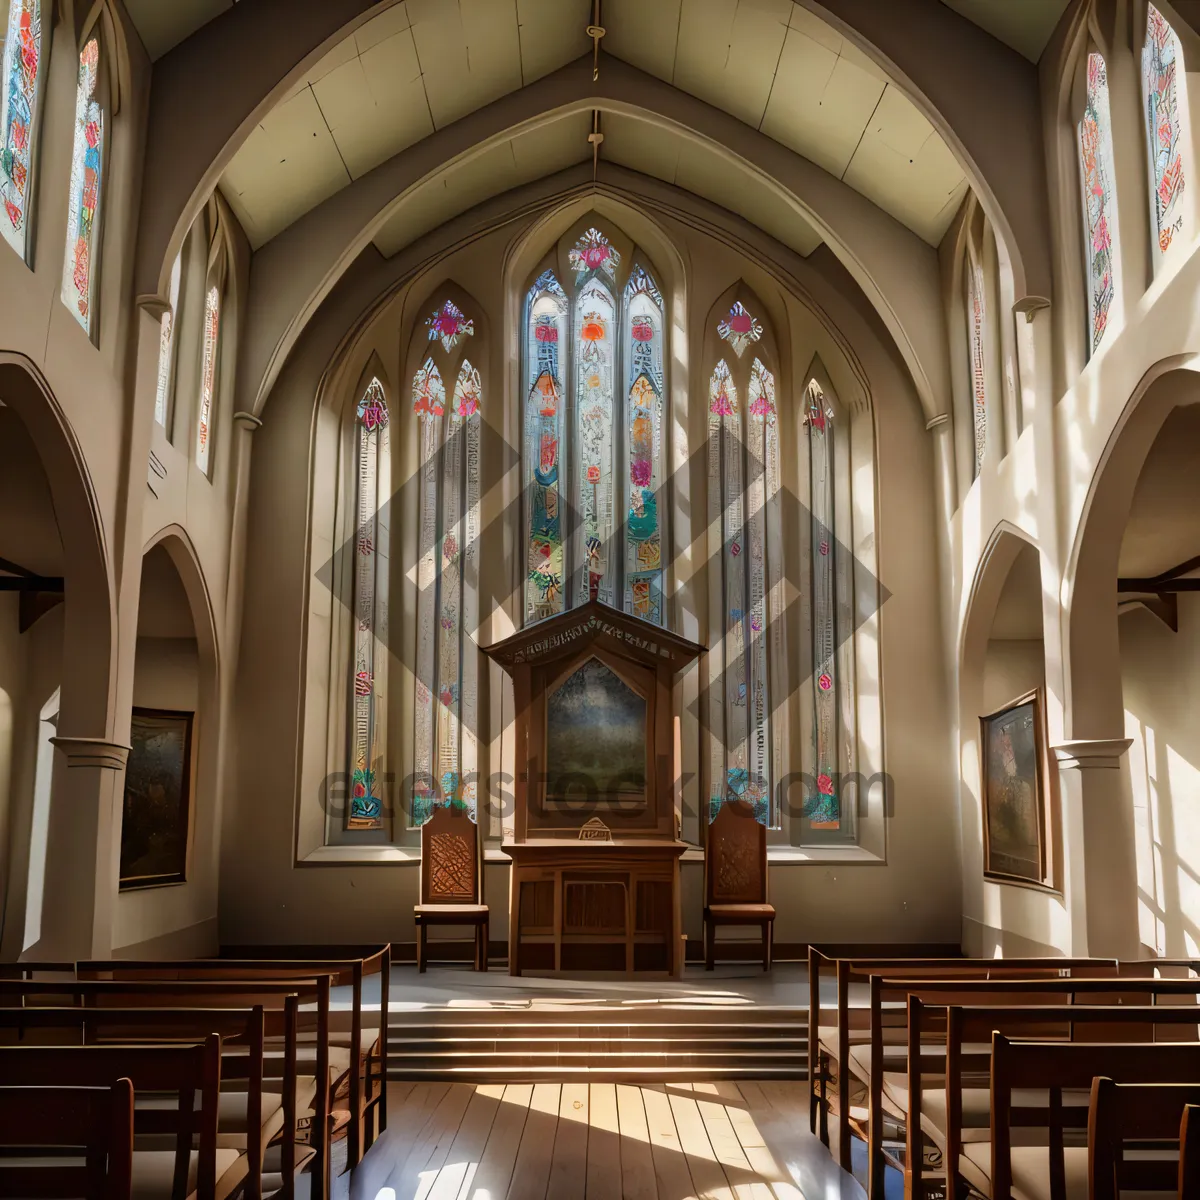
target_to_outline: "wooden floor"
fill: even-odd
[[[388,1127],[349,1181],[352,1200],[610,1200],[804,1200],[786,1165],[787,1151],[778,1158],[774,1149],[808,1134],[807,1097],[804,1083],[721,1083],[649,1085],[582,1083],[511,1084],[391,1083]]]

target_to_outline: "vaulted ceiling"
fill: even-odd
[[[331,50],[252,132],[223,175],[221,186],[256,248],[338,190],[431,133],[589,52],[590,0],[406,0],[371,20]],[[727,112],[844,180],[931,244],[938,243],[967,189],[962,169],[927,119],[859,50],[806,9],[787,0],[606,0],[604,51]],[[490,195],[591,157],[588,120],[575,117],[524,133],[429,182],[376,240],[385,255],[426,229],[435,215],[445,219]],[[732,174],[703,149],[645,121],[606,117],[600,157],[677,184],[787,235],[784,242],[806,254],[821,239],[765,189]]]

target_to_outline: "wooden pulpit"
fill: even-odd
[[[703,652],[704,647],[594,600],[521,631],[484,651],[512,677],[515,703],[515,807],[511,839],[502,846],[511,859],[509,970],[660,972],[675,974],[682,966],[679,859],[687,847],[677,836],[676,803],[680,773],[672,696],[675,676]]]

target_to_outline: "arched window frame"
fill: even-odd
[[[415,557],[417,583],[414,661],[412,780],[403,829],[397,829],[396,839],[415,843],[421,826],[439,805],[460,805],[477,821],[479,750],[477,738],[480,666],[476,635],[479,625],[480,529],[484,411],[488,402],[486,329],[477,305],[457,287],[448,284],[434,292],[420,308],[413,329],[407,374],[411,395],[409,406],[413,437],[419,446]],[[441,390],[430,391],[422,382],[437,377]]]
[[[155,401],[155,421],[170,435],[173,419],[176,350],[178,339],[176,335],[176,318],[179,308],[182,273],[182,249],[173,263],[168,292],[168,305],[160,317],[159,354]]]
[[[667,572],[663,547],[668,544],[666,480],[669,432],[667,320],[660,275],[651,260],[613,223],[590,213],[566,233],[526,281],[521,310],[522,545],[521,618],[526,625],[584,602],[592,596],[656,623],[669,625]],[[650,343],[655,388],[636,387],[645,360],[634,346],[633,317],[638,313],[658,324]],[[611,398],[589,388],[584,372],[591,346],[598,347],[597,370],[611,381]],[[608,429],[596,437],[585,436],[584,402],[594,411],[608,405]],[[604,337],[590,338],[598,315],[605,319]],[[534,333],[539,314],[547,334]],[[558,371],[554,389],[547,383],[551,371]],[[649,462],[639,451],[648,443]],[[546,338],[557,335],[554,351]]]
[[[99,281],[102,263],[105,212],[104,195],[108,174],[112,113],[108,38],[98,19],[80,42],[68,208],[68,219],[62,283],[62,300],[93,342],[98,338]]]
[[[390,565],[390,434],[391,410],[383,381],[373,371],[360,387],[359,398],[351,413],[353,528],[351,555],[351,653],[348,686],[347,761],[348,782],[345,822],[346,830],[375,830],[384,828],[386,809],[383,782],[387,760],[388,726],[387,722],[388,604]]]
[[[52,21],[43,24],[43,0],[10,0],[2,64],[3,92],[0,98],[0,143],[6,163],[0,181],[0,233],[17,254],[28,264],[32,256],[31,228],[35,220],[41,119],[52,39]],[[48,6],[52,19],[53,3]]]
[[[1089,40],[1081,57],[1082,110],[1076,123],[1076,156],[1079,164],[1081,199],[1084,274],[1087,299],[1087,352],[1089,357],[1099,349],[1109,326],[1120,311],[1120,248],[1115,165],[1112,132],[1111,100],[1106,59],[1101,49]]]
[[[789,753],[786,610],[784,525],[788,517],[783,462],[786,394],[772,325],[760,300],[741,285],[725,295],[709,314],[705,358],[709,595],[710,617],[707,692],[707,819],[711,819],[730,795],[749,802],[776,839],[784,826],[780,787]]]
[[[1145,20],[1138,31],[1141,39],[1138,60],[1146,153],[1148,197],[1150,212],[1151,256],[1155,274],[1178,246],[1187,242],[1196,233],[1195,162],[1183,40],[1162,9],[1149,2],[1144,4]]]

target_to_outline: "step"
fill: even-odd
[[[807,1078],[807,1070],[786,1066],[759,1064],[733,1067],[713,1066],[692,1067],[687,1065],[655,1066],[587,1065],[512,1067],[490,1065],[455,1068],[448,1067],[394,1066],[389,1069],[388,1078],[395,1081],[436,1081],[459,1080],[474,1082],[534,1083],[541,1082],[575,1081],[656,1083],[687,1082],[713,1082],[723,1080],[802,1080]]]
[[[610,1005],[566,1005],[552,1008],[525,1002],[518,1004],[498,1004],[480,1008],[402,1007],[393,1002],[389,1007],[389,1027],[403,1027],[424,1024],[451,1024],[460,1025],[499,1022],[533,1023],[540,1026],[558,1024],[597,1025],[668,1024],[701,1027],[725,1024],[745,1026],[747,1016],[751,1014],[755,1025],[807,1026],[808,1009],[791,1006],[707,1005],[641,1005],[625,1003]]]

